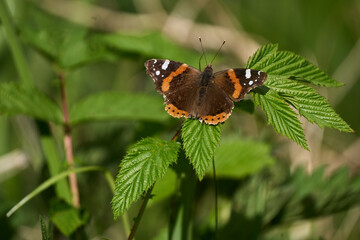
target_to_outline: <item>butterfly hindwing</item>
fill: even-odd
[[[256,70],[235,68],[236,69],[229,69],[224,71],[218,72],[214,74],[215,80],[214,78],[215,83],[221,87],[233,101],[238,101],[244,98],[245,94],[246,94],[255,87],[263,85],[268,75],[264,72]]]
[[[205,87],[199,88],[195,104],[196,104],[195,108],[197,113],[197,117],[201,122],[203,121],[207,124],[216,125],[219,123],[225,122],[231,114],[234,104],[233,102],[219,86],[215,84]]]

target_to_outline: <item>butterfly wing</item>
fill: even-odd
[[[195,112],[194,113],[193,102],[195,101],[199,84],[199,75],[202,73],[197,69],[180,62],[170,60],[152,59],[145,62],[145,66],[149,75],[153,78],[157,91],[164,95],[166,107],[165,108],[170,115],[178,118],[183,116],[188,117],[194,116]]]
[[[244,69],[234,68],[236,69],[231,69],[223,71],[218,72],[214,74],[214,78],[215,84],[222,88],[226,93],[228,97],[235,101],[239,101],[244,98],[245,94],[246,94],[252,89],[263,84],[268,76],[265,72],[249,69]]]
[[[198,91],[196,99],[194,103],[197,114],[197,116],[201,122],[203,121],[207,124],[214,125],[225,122],[231,114],[234,104],[232,100],[228,97],[226,92],[219,86],[215,84],[211,84],[205,87],[201,87]]]

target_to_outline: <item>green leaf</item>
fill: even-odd
[[[216,148],[219,144],[221,136],[221,124],[214,126],[205,124],[201,124],[198,120],[186,119],[183,125],[182,130],[183,145],[186,155],[189,159],[195,170],[199,179],[202,179],[207,169],[210,164]]]
[[[247,63],[246,68],[250,68],[260,70],[261,66],[266,64],[267,60],[277,52],[278,48],[278,44],[268,44],[264,45],[255,52],[249,59]]]
[[[275,91],[271,90],[264,95],[256,93],[253,94],[255,104],[260,106],[264,112],[266,116],[268,124],[272,124],[276,132],[280,133],[285,136],[293,140],[303,147],[308,150],[308,148],[301,124],[297,117],[297,115]]]
[[[170,142],[155,138],[145,138],[134,145],[129,149],[126,155],[120,164],[120,169],[116,179],[115,190],[114,196],[112,200],[112,206],[115,219],[116,218],[127,210],[130,204],[138,200],[144,192],[148,190],[156,181],[164,176],[170,164],[176,162],[177,158],[177,154],[180,147],[177,142],[171,141]]]
[[[62,124],[62,114],[60,109],[57,104],[48,97],[43,93],[37,89],[33,87],[27,86],[13,82],[0,84],[0,113],[5,113],[11,115],[22,114],[33,117],[35,118],[53,122],[58,124]]]
[[[353,131],[349,126],[333,109],[325,98],[317,93],[315,89],[304,85],[293,80],[288,80],[284,79],[282,80],[271,80],[267,81],[267,86],[273,90],[279,93],[283,93],[286,95],[281,95],[285,100],[291,102],[294,107],[298,110],[299,114],[305,117],[311,123],[315,122],[320,128],[324,126],[337,129],[341,131],[349,132]]]
[[[85,121],[93,121],[95,120],[100,121],[114,119],[145,120],[161,122],[169,118],[164,109],[162,99],[153,96],[142,94],[135,94],[119,92],[104,92],[90,96],[75,104],[70,111],[70,120],[71,124],[78,124]]]
[[[39,8],[34,4],[30,2],[26,2],[24,7],[26,7],[27,11],[23,11],[24,15],[19,23],[20,27],[20,35],[24,41],[36,49],[50,60],[56,63],[63,69],[67,69],[82,65],[86,63],[104,60],[116,60],[116,55],[108,49],[106,45],[100,37],[99,39],[99,34],[92,33],[89,29],[65,20],[50,14]]]
[[[238,179],[236,178],[242,178],[247,175],[253,174],[259,171],[265,167],[272,165],[275,161],[270,155],[270,147],[262,142],[253,141],[249,140],[229,139],[221,142],[220,146],[216,149],[215,154],[215,159],[216,173],[217,177],[222,177]],[[208,172],[210,175],[212,172],[210,169]]]
[[[309,62],[304,58],[291,52],[285,51],[280,51],[276,52],[278,45],[268,44],[260,48],[248,62],[245,68],[251,68],[263,71],[268,74],[268,79],[281,78],[286,78],[295,77],[309,82],[317,86],[336,87],[344,85],[340,83],[326,75],[326,74],[317,67]]]
[[[190,65],[196,66],[198,63],[198,58],[199,54],[177,45],[172,41],[164,37],[164,35],[160,33],[150,33],[131,35],[127,33],[117,33],[115,34],[102,35],[102,39],[105,44],[114,51],[127,52],[138,54],[152,58],[162,58],[171,59],[179,61],[185,62]]]
[[[85,214],[80,211],[80,209],[74,207],[64,202],[55,200],[57,201],[51,201],[50,212],[50,218],[51,220],[56,226],[64,235],[69,236],[73,233],[75,232],[75,230],[84,225],[85,225],[88,220],[89,216],[89,215],[85,213]]]

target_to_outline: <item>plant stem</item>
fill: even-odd
[[[216,235],[218,228],[218,187],[217,183],[216,174],[215,164],[214,157],[212,157],[213,173],[214,182],[215,194],[215,238],[216,240]]]
[[[142,204],[135,220],[129,236],[128,239],[128,240],[132,240],[133,239],[136,232],[141,219],[147,204],[149,199],[150,199],[151,195],[154,185],[147,191],[146,195]],[[176,141],[177,138],[181,132],[181,128],[179,128],[172,138],[171,141]]]
[[[69,120],[69,116],[68,105],[67,101],[65,85],[64,72],[60,70],[58,77],[59,77],[61,96],[62,108],[64,124],[64,129],[65,133],[64,138],[64,146],[66,155],[66,159],[68,163],[70,171],[71,170],[75,167],[74,166],[73,147],[71,135],[71,128]],[[72,172],[69,176],[70,187],[72,194],[72,200],[73,204],[76,208],[80,207],[80,201],[78,187],[76,174]]]
[[[128,240],[132,240],[133,239],[135,234],[138,227],[143,214],[149,199],[151,199],[150,198],[153,188],[154,184],[147,192],[143,202],[136,218],[134,222],[134,224],[131,230],[130,234],[128,238]]]
[[[1,24],[7,37],[8,43],[10,47],[15,65],[16,68],[20,76],[21,81],[25,84],[32,86],[33,84],[32,79],[28,65],[26,61],[26,59],[21,48],[21,45],[18,38],[15,33],[14,28],[9,10],[5,0],[0,0],[0,14]]]

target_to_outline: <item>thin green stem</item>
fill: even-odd
[[[0,17],[3,28],[5,33],[7,37],[8,43],[10,47],[16,68],[20,76],[21,81],[25,84],[32,86],[33,83],[30,71],[24,54],[22,50],[20,42],[18,38],[15,33],[14,26],[9,9],[7,5],[6,0],[0,0]]]
[[[216,237],[218,229],[218,188],[216,174],[215,162],[214,157],[212,157],[213,173],[214,184],[215,194],[214,193],[215,201],[215,240],[216,238]]]
[[[128,238],[128,240],[132,240],[133,239],[140,222],[141,219],[145,210],[147,204],[151,196],[151,194],[153,189],[153,185],[147,192],[143,202],[136,218],[134,222],[134,224],[131,230],[130,234]]]
[[[110,179],[111,174],[105,169],[97,166],[87,166],[89,167],[76,168],[63,172],[53,177],[52,177],[41,184],[34,190],[26,196],[13,207],[5,216],[9,217],[16,211],[25,204],[33,198],[60,180],[70,175],[70,174],[83,172],[92,171],[100,171],[105,173],[106,179],[112,191],[114,192],[114,185],[115,187],[114,179],[111,177]]]

